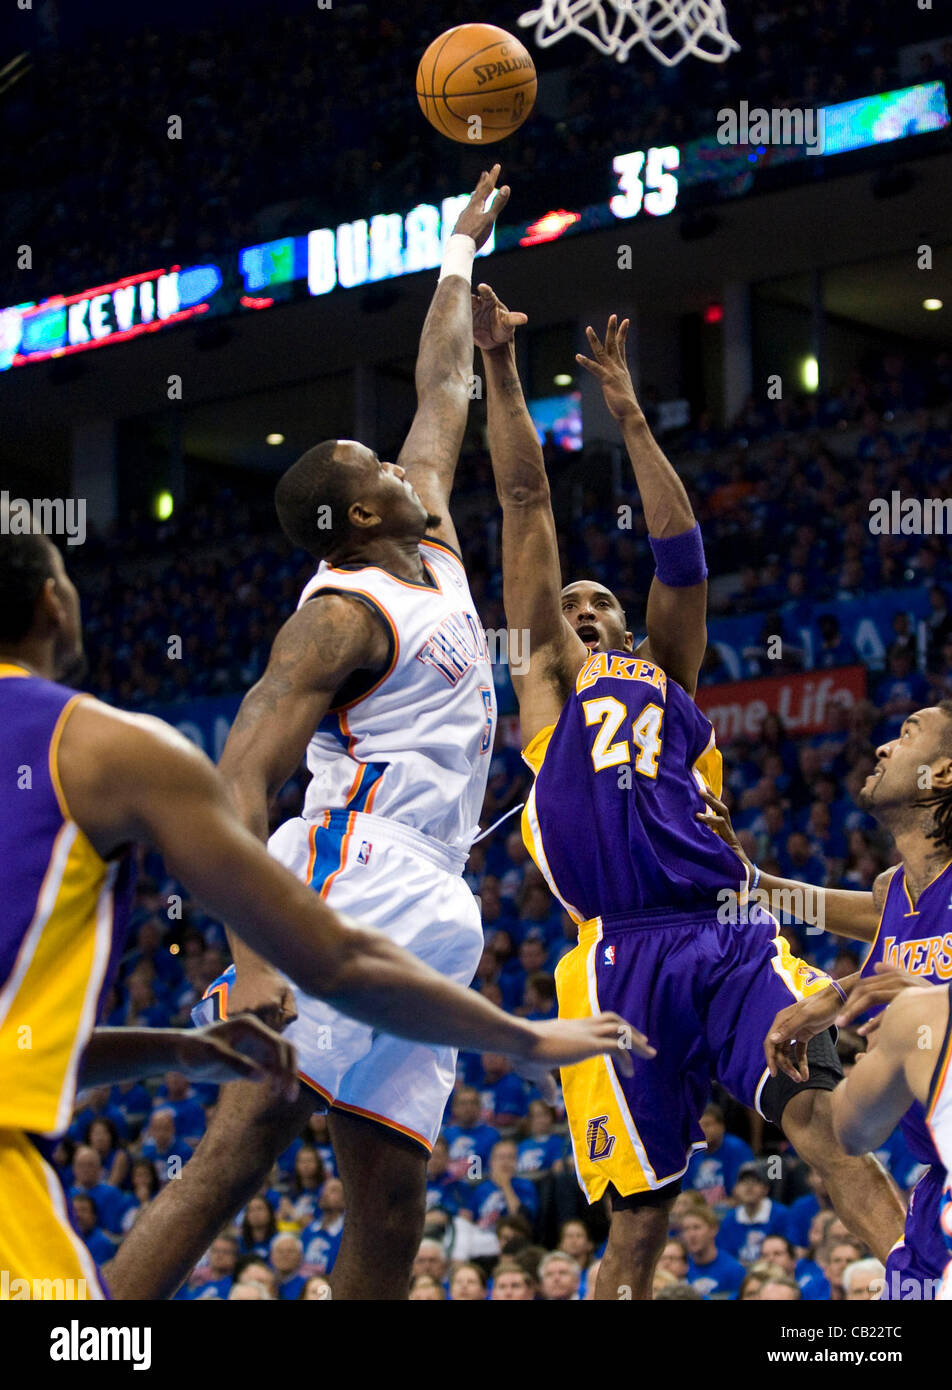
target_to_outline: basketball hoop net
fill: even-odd
[[[535,41],[541,47],[549,47],[571,33],[582,35],[601,52],[625,63],[633,46],[641,44],[662,64],[673,67],[690,54],[709,62],[724,62],[739,46],[728,31],[726,14],[721,0],[541,0],[539,7],[522,15],[518,22],[521,27],[536,26]],[[588,19],[594,19],[596,28],[586,26]]]

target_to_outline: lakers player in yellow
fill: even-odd
[[[81,671],[82,651],[79,599],[56,548],[41,535],[0,535],[0,890],[4,907],[0,925],[0,1294],[6,1297],[105,1297],[105,1290],[88,1255],[69,1225],[65,1200],[43,1148],[68,1127],[78,1084],[145,1076],[174,1064],[207,1081],[270,1076],[279,1090],[294,1091],[293,1052],[255,1021],[193,1041],[171,1033],[123,1036],[123,1029],[92,1036],[99,1006],[122,947],[133,878],[131,847],[137,840],[153,843],[172,871],[215,913],[304,990],[333,999],[340,1011],[406,1037],[511,1054],[543,1068],[599,1051],[622,1052],[617,1017],[584,1024],[532,1024],[507,1016],[474,993],[450,982],[378,933],[346,920],[274,860],[237,818],[219,774],[200,751],[159,720],[121,713],[56,681]]]

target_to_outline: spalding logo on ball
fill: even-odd
[[[424,53],[417,72],[416,93],[425,118],[440,133],[460,143],[488,144],[497,142],[518,129],[531,113],[537,94],[537,74],[532,56],[518,39],[496,25],[473,23],[452,28],[433,41]]]

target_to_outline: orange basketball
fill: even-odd
[[[496,143],[520,127],[532,110],[537,94],[537,74],[532,56],[517,38],[495,25],[474,22],[452,28],[433,41],[420,60],[415,88],[423,114],[438,132],[462,144]]]

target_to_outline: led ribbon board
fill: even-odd
[[[436,268],[468,194],[435,204],[421,203],[406,214],[386,213],[244,248],[229,262],[157,270],[132,276],[73,295],[0,309],[0,371],[139,337],[206,314],[215,316],[268,309],[279,303],[377,283]],[[617,192],[604,202],[578,210],[556,209],[528,224],[502,227],[479,253],[528,247],[609,227],[643,214],[659,218],[675,211],[681,190],[716,180],[735,193],[747,192],[756,166],[789,164],[809,157],[835,155],[948,128],[950,117],[943,82],[932,82],[811,111],[823,133],[815,148],[790,141],[769,145],[758,140],[759,118],[779,115],[744,108],[734,144],[709,136],[683,147],[669,146],[617,155],[611,163]]]

